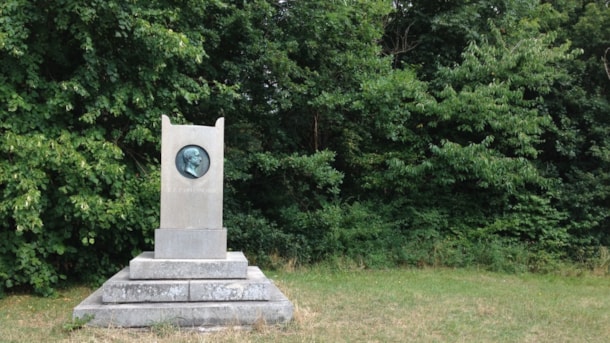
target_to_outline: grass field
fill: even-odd
[[[570,277],[543,275],[504,275],[468,270],[426,269],[337,271],[316,268],[291,272],[267,272],[296,306],[293,322],[282,328],[261,326],[250,331],[228,330],[212,333],[203,333],[183,328],[160,326],[142,330],[101,329],[87,328],[70,331],[72,308],[88,295],[93,289],[78,287],[62,290],[57,298],[52,299],[14,294],[0,300],[0,342],[605,342],[610,342],[610,276],[588,276]]]

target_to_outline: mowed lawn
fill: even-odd
[[[573,277],[545,275],[507,275],[468,270],[430,269],[409,269],[334,271],[323,267],[289,272],[266,272],[267,276],[274,280],[295,305],[294,321],[284,327],[259,326],[249,331],[232,329],[215,332],[204,332],[160,324],[152,328],[137,330],[86,328],[71,331],[71,309],[93,290],[84,286],[61,290],[58,297],[53,299],[14,294],[0,300],[0,342],[605,342],[610,342],[610,277],[593,275]]]

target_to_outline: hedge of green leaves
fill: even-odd
[[[289,259],[303,264],[332,259],[346,259],[371,267],[401,264],[484,265],[496,270],[541,270],[557,261],[587,259],[598,245],[610,245],[608,198],[610,191],[610,76],[605,73],[602,56],[610,44],[610,10],[603,1],[386,1],[221,1],[144,1],[4,0],[0,7],[0,291],[25,286],[48,295],[61,280],[103,281],[142,250],[151,250],[159,213],[160,116],[167,113],[173,122],[212,125],[218,116],[226,117],[225,218],[231,249],[245,251],[252,262],[265,266]]]

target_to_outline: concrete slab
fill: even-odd
[[[264,275],[258,267],[248,267],[248,278],[244,280],[190,280],[190,301],[265,301],[270,299],[270,292],[271,282]]]
[[[227,229],[155,229],[155,241],[154,256],[158,259],[226,259],[227,255]]]
[[[126,267],[105,282],[102,286],[102,301],[106,303],[150,302],[180,302],[189,301],[190,287],[190,280],[129,280],[129,267]]]
[[[154,258],[154,252],[144,252],[130,261],[130,278],[133,279],[236,279],[243,279],[247,278],[248,261],[242,252],[227,252],[227,259],[160,259]]]
[[[247,279],[194,280],[129,280],[129,267],[125,268],[106,281],[102,287],[103,291],[102,299],[103,303],[133,303],[150,302],[223,301],[265,301],[270,299],[270,282],[258,267],[250,266]]]
[[[87,325],[97,327],[147,327],[162,324],[170,324],[185,327],[230,326],[250,326],[263,321],[268,324],[282,324],[290,321],[293,314],[293,305],[274,284],[270,282],[270,301],[213,302],[155,303],[121,304],[102,304],[102,288],[97,290],[77,306],[73,312],[73,318],[82,318],[89,315],[94,317]]]

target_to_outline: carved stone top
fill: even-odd
[[[219,118],[214,126],[188,125],[172,125],[168,117],[163,115],[162,120],[161,188],[161,229],[223,229],[222,213],[223,191],[224,137],[224,118]]]

